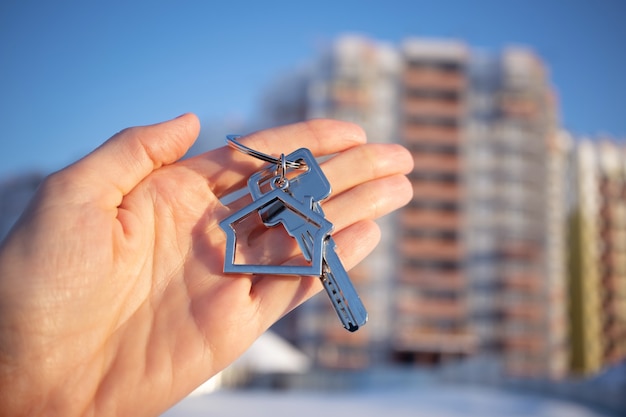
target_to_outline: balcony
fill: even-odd
[[[622,227],[626,227],[626,205],[613,203],[611,204],[603,204],[600,210],[600,215],[601,219],[605,224],[609,224],[613,227],[618,228]]]
[[[403,239],[399,245],[400,252],[405,256],[410,257],[418,257],[424,259],[449,260],[457,260],[463,258],[464,252],[460,243],[455,241],[440,241],[432,239]]]
[[[610,322],[604,325],[603,330],[603,334],[606,339],[611,342],[621,342],[622,340],[626,340],[626,322],[621,322],[617,320],[611,320]]]
[[[457,183],[447,183],[424,181],[413,181],[413,186],[414,200],[457,201],[461,200],[463,196],[462,187]]]
[[[618,252],[626,252],[626,229],[621,229],[621,230],[613,225],[606,225],[600,232],[600,238],[604,243],[605,247],[605,251],[612,249]]]
[[[608,250],[603,252],[601,256],[601,260],[603,268],[609,268],[613,270],[618,271],[626,264],[626,252],[615,250]]]
[[[466,78],[462,72],[458,71],[454,72],[448,71],[442,71],[435,68],[411,68],[404,72],[403,80],[405,87],[427,88],[449,90],[464,90],[466,86],[467,82]]]
[[[605,363],[616,364],[622,361],[626,355],[626,348],[623,346],[617,344],[613,344],[607,347],[605,351],[604,358]]]
[[[397,310],[400,315],[407,315],[416,316],[421,318],[445,321],[463,322],[469,317],[468,309],[465,303],[460,301],[453,301],[431,300],[426,297],[401,297],[397,302]]]
[[[371,103],[371,98],[369,92],[364,89],[351,88],[339,86],[335,86],[331,91],[330,97],[332,101],[336,106],[365,107],[369,106]]]
[[[422,268],[418,268],[404,267],[400,273],[400,282],[404,284],[408,284],[414,287],[426,290],[445,291],[461,292],[466,290],[466,278],[459,272],[453,271],[437,270]]]
[[[499,104],[500,110],[506,115],[504,116],[528,119],[539,116],[540,117],[546,117],[541,111],[541,107],[537,101],[538,100],[528,97],[521,97],[501,96]]]
[[[531,303],[502,303],[500,307],[505,320],[511,320],[537,324],[544,321],[544,309],[539,308]]]
[[[614,199],[618,201],[622,200],[623,198],[624,189],[622,181],[618,181],[613,179],[603,177],[600,183],[599,191],[601,195],[607,199]]]
[[[399,351],[418,352],[431,352],[429,351],[452,353],[470,354],[475,350],[477,342],[475,337],[471,335],[466,331],[455,331],[447,332],[439,330],[415,328],[417,329],[399,329],[393,337],[392,344],[394,349]]]
[[[501,256],[511,259],[524,260],[534,260],[538,259],[541,253],[540,247],[537,243],[520,241],[511,241],[503,244],[500,249]]]
[[[413,116],[440,116],[460,118],[462,116],[464,108],[463,104],[459,101],[448,101],[433,99],[425,99],[405,98],[403,105],[403,110],[406,115]]]
[[[611,316],[626,323],[626,298],[620,298],[614,297],[609,301],[605,302],[603,306],[603,310],[607,316]]]
[[[526,352],[532,355],[541,353],[545,348],[546,341],[538,335],[511,335],[509,334],[502,338],[502,343],[505,350],[516,352]]]
[[[503,283],[505,288],[512,291],[516,292],[533,293],[540,291],[545,280],[541,280],[539,276],[532,274],[521,273],[517,274],[511,273],[507,273],[503,278]]]
[[[403,138],[406,143],[419,143],[439,145],[460,145],[460,132],[458,127],[454,126],[440,126],[421,124],[406,124],[402,131]]]
[[[414,228],[444,229],[455,230],[461,229],[461,215],[457,212],[449,212],[436,210],[403,209],[400,214],[400,217],[402,225]]]
[[[607,292],[614,296],[618,298],[626,298],[626,276],[621,275],[616,273],[607,273],[602,280]]]

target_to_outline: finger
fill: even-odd
[[[356,146],[338,154],[322,164],[321,167],[332,186],[332,193],[331,198],[362,183],[387,176],[398,174],[405,174],[411,171],[413,166],[413,159],[408,151],[402,146],[395,144],[367,144]],[[245,196],[228,204],[229,208],[234,211],[241,209],[251,202],[250,195]]]
[[[309,148],[314,155],[319,156],[334,154],[364,143],[367,139],[362,129],[356,125],[347,122],[332,120],[313,120],[290,125],[284,126],[257,132],[240,139],[241,143],[251,148],[266,154],[276,156],[283,154],[287,155],[297,149],[304,147]],[[185,164],[198,172],[209,180],[215,194],[220,197],[242,188],[250,175],[258,170],[267,163],[229,147],[223,147],[185,161]]]
[[[335,233],[356,222],[364,220],[375,220],[405,205],[412,199],[413,189],[409,180],[403,175],[399,174],[370,181],[350,189],[331,199],[323,205],[326,216],[335,226]]]
[[[250,295],[259,313],[257,316],[263,329],[268,327],[281,317],[321,290],[322,286],[318,277],[265,276],[256,280],[252,286]],[[349,270],[365,258],[375,247],[380,239],[380,229],[374,221],[363,221],[354,224],[333,236],[337,246],[337,252],[345,269]]]
[[[405,176],[399,174],[392,176],[381,178],[359,185],[341,194],[323,206],[328,219],[334,224],[334,231],[333,236],[356,223],[372,220],[387,214],[404,205],[411,199],[412,193],[411,184]],[[251,216],[243,228],[241,223],[237,230],[237,263],[256,264],[281,265],[289,260],[294,263],[305,264],[301,249],[296,243],[295,239],[288,236],[283,226],[268,228],[255,216]]]
[[[413,159],[410,153],[402,146],[395,144],[368,144],[352,148],[335,156],[321,165],[322,169],[332,185],[332,196],[336,196],[345,191],[362,183],[392,175],[409,173],[413,167]]]
[[[378,218],[408,203],[412,196],[413,190],[407,178],[401,174],[387,175],[398,171],[405,172],[412,168],[412,158],[402,147],[389,145],[363,145],[351,149],[331,159],[324,166],[338,183],[339,193],[322,204],[327,217],[334,225],[334,231],[337,232],[358,221]],[[278,265],[298,253],[299,249],[286,234],[282,226],[269,230],[257,218],[257,222],[244,222],[238,226],[238,247],[241,259],[247,259],[251,263],[260,263],[262,257],[267,262]],[[250,197],[246,196],[230,205],[230,210],[235,211],[250,203]],[[268,259],[268,248],[281,248],[280,252],[275,250]],[[374,158],[371,164],[364,164],[368,158]],[[354,174],[344,175],[346,171]],[[394,165],[391,161],[398,161]],[[375,165],[368,169],[369,165]]]
[[[80,195],[88,201],[104,199],[105,207],[117,207],[123,197],[149,174],[160,167],[174,162],[181,158],[197,138],[199,131],[199,122],[196,116],[192,114],[186,114],[175,119],[154,125],[129,128],[119,132],[90,154],[84,158],[59,173],[67,178],[74,178],[79,180],[85,191]]]

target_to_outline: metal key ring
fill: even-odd
[[[276,158],[253,149],[246,146],[236,140],[242,136],[240,135],[226,135],[228,145],[237,150],[243,153],[254,157],[261,160],[280,166],[282,165],[286,167],[291,168],[297,169],[302,167],[302,163],[299,161],[290,161],[285,159],[281,160],[281,158]]]

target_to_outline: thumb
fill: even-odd
[[[94,151],[79,161],[62,171],[72,179],[79,181],[84,188],[81,193],[82,197],[91,200],[95,198],[101,201],[104,197],[106,205],[116,207],[124,196],[153,171],[163,166],[174,162],[181,158],[195,141],[199,133],[200,125],[197,117],[193,114],[185,114],[172,120],[152,125],[125,129],[115,135]]]

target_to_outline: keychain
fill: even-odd
[[[320,203],[331,194],[331,186],[309,149],[301,148],[288,155],[282,155],[278,158],[259,152],[240,143],[237,135],[227,135],[227,141],[230,146],[243,153],[270,163],[248,179],[248,188],[253,202],[229,216],[219,224],[227,236],[224,273],[233,273],[295,275],[318,276],[322,283],[344,327],[352,333],[367,322],[367,312],[336,252],[336,245],[331,235],[333,224],[326,219]],[[236,226],[249,217],[257,214],[267,228],[282,225],[288,234],[297,241],[307,265],[273,265],[239,264],[235,261],[236,243]]]

